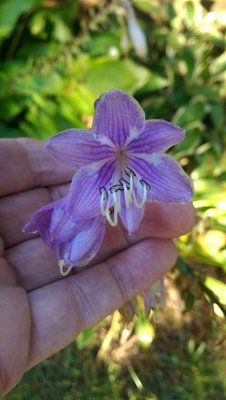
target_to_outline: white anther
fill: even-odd
[[[146,202],[147,198],[147,185],[144,184],[143,187],[143,196],[141,201],[140,204],[137,200],[135,193],[133,191],[133,201],[136,207],[138,208],[142,208]]]
[[[63,276],[67,276],[70,272],[72,270],[73,266],[72,264],[69,265],[66,270],[64,270],[65,266],[65,263],[63,259],[60,259],[58,263],[59,268],[60,270],[60,274]]]

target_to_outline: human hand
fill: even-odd
[[[145,290],[158,280],[174,265],[177,255],[172,239],[187,232],[194,224],[194,211],[191,204],[147,204],[144,218],[136,232],[130,236],[119,226],[113,228],[107,225],[107,232],[101,250],[92,262],[92,267],[64,278],[59,273],[55,253],[45,246],[39,237],[23,234],[22,229],[29,216],[38,208],[65,195],[74,171],[63,167],[51,158],[40,141],[29,139],[8,140],[3,138],[0,142],[0,257],[0,395],[4,395],[14,387],[25,371],[58,351],[70,343],[81,330],[96,323],[114,310],[120,308],[138,293]]]

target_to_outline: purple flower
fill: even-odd
[[[30,232],[33,225],[35,230],[39,231],[46,244],[52,248],[56,248],[60,259],[60,266],[69,266],[86,264],[97,252],[104,237],[104,223],[105,219],[113,226],[117,226],[119,218],[130,234],[136,230],[142,219],[146,202],[189,202],[193,196],[193,188],[191,182],[179,164],[169,156],[163,153],[170,147],[184,139],[184,130],[166,121],[160,120],[151,120],[145,121],[144,113],[137,101],[132,97],[118,90],[111,90],[101,96],[95,103],[95,114],[92,130],[72,129],[66,130],[51,138],[47,143],[47,149],[57,160],[77,169],[67,198],[43,207],[31,218],[25,230]]]
[[[163,152],[175,144],[184,139],[184,130],[168,122],[161,120],[151,120],[145,121],[144,113],[137,101],[130,96],[117,90],[112,90],[101,96],[95,104],[96,110],[92,130],[86,130],[71,129],[64,131],[50,139],[47,143],[47,149],[55,158],[67,165],[78,168],[71,185],[68,211],[72,218],[78,215],[82,218],[86,218],[91,212],[93,216],[102,214],[113,227],[118,224],[118,215],[130,234],[136,230],[144,214],[144,206],[146,202],[189,202],[193,196],[193,190],[191,182],[179,164]],[[113,210],[113,216],[111,216],[110,210]]]

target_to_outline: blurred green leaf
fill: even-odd
[[[93,328],[89,328],[82,331],[76,339],[77,346],[79,350],[81,350],[87,346],[93,334]]]
[[[1,0],[0,7],[0,39],[9,35],[13,29],[15,24],[20,16],[22,14],[33,9],[38,5],[40,4],[40,0],[21,0],[17,1],[13,0]]]
[[[215,58],[211,65],[210,66],[210,70],[212,74],[220,74],[224,72],[225,72],[226,68],[226,51],[219,56],[220,57]]]
[[[138,89],[145,85],[148,81],[150,77],[149,71],[144,67],[137,65],[133,61],[125,59],[126,60],[117,60],[105,58],[103,58],[96,60],[90,60],[89,65],[89,69],[86,80],[86,85],[95,98],[99,97],[100,94],[112,88],[117,89],[123,90],[129,93],[134,93]]]
[[[196,14],[195,6],[193,1],[186,1],[185,4],[186,19],[190,25],[194,25],[195,21],[195,12]]]
[[[150,14],[157,9],[157,7],[154,3],[153,5],[149,0],[132,0],[134,5],[139,9],[142,11],[147,13]]]
[[[171,150],[172,154],[173,154],[178,157],[177,158],[194,154],[194,151],[200,143],[202,139],[202,132],[200,132],[200,129],[196,128],[192,128],[194,129],[188,129],[186,132],[185,139]]]
[[[211,118],[215,127],[220,128],[224,128],[225,117],[224,112],[224,108],[222,103],[220,104],[211,104],[210,113]]]
[[[118,54],[119,54],[120,44],[120,37],[118,33],[119,32],[110,31],[108,32],[107,32],[103,35],[97,34],[93,34],[89,41],[85,42],[82,46],[83,47],[85,51],[89,50],[89,52],[92,57],[103,56],[112,52]]]
[[[32,16],[29,22],[29,27],[32,34],[36,36],[42,33],[46,25],[46,16],[44,12],[42,11],[38,12],[37,12],[33,15]]]
[[[29,95],[34,96],[32,95],[38,93],[44,95],[57,95],[62,88],[63,87],[63,83],[60,76],[57,74],[53,72],[51,75],[51,77],[45,76],[42,74],[29,75],[29,74],[17,80],[13,85],[14,90],[18,93],[22,93],[25,95]]]
[[[9,121],[17,116],[22,110],[24,106],[23,102],[18,98],[17,100],[12,98],[3,98],[5,99],[1,102],[0,113],[0,119],[2,119],[2,121]]]
[[[53,35],[53,37],[57,40],[62,43],[65,43],[72,39],[72,34],[70,29],[65,21],[61,19],[56,16],[52,16],[51,19],[52,22],[54,26]]]
[[[186,45],[183,50],[183,54],[182,56],[186,64],[187,68],[187,75],[188,79],[191,79],[195,70],[196,64],[195,54],[194,53],[191,47],[187,47]]]
[[[137,93],[142,93],[142,94],[151,92],[162,89],[165,87],[169,85],[168,79],[165,78],[151,71],[149,71],[149,77],[148,81],[145,86],[140,89]]]
[[[186,106],[182,107],[180,107],[174,116],[172,120],[174,123],[182,127],[187,127],[193,122],[202,120],[205,114],[205,110],[203,102],[198,97],[196,98],[194,97]]]
[[[9,125],[5,125],[1,123],[0,124],[0,138],[15,138],[25,136],[25,133],[20,131],[16,128],[8,126]]]
[[[226,305],[226,284],[225,284],[221,281],[215,278],[208,276],[205,280],[205,285],[212,291],[213,291],[218,298],[221,303]]]

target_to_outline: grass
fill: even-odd
[[[225,328],[221,320],[211,320],[212,307],[205,302],[198,301],[192,312],[178,314],[179,305],[174,306],[178,316],[174,314],[173,307],[169,304],[164,310],[159,323],[153,323],[156,331],[156,338],[150,347],[144,348],[139,345],[133,330],[125,342],[121,340],[125,330],[121,324],[117,325],[113,338],[101,363],[97,361],[98,351],[109,329],[110,316],[93,330],[88,331],[64,350],[37,366],[27,373],[17,387],[7,396],[5,400],[39,400],[43,399],[54,400],[89,400],[93,399],[106,400],[224,400],[226,396],[226,361],[223,357],[224,347],[219,339],[225,336]]]

